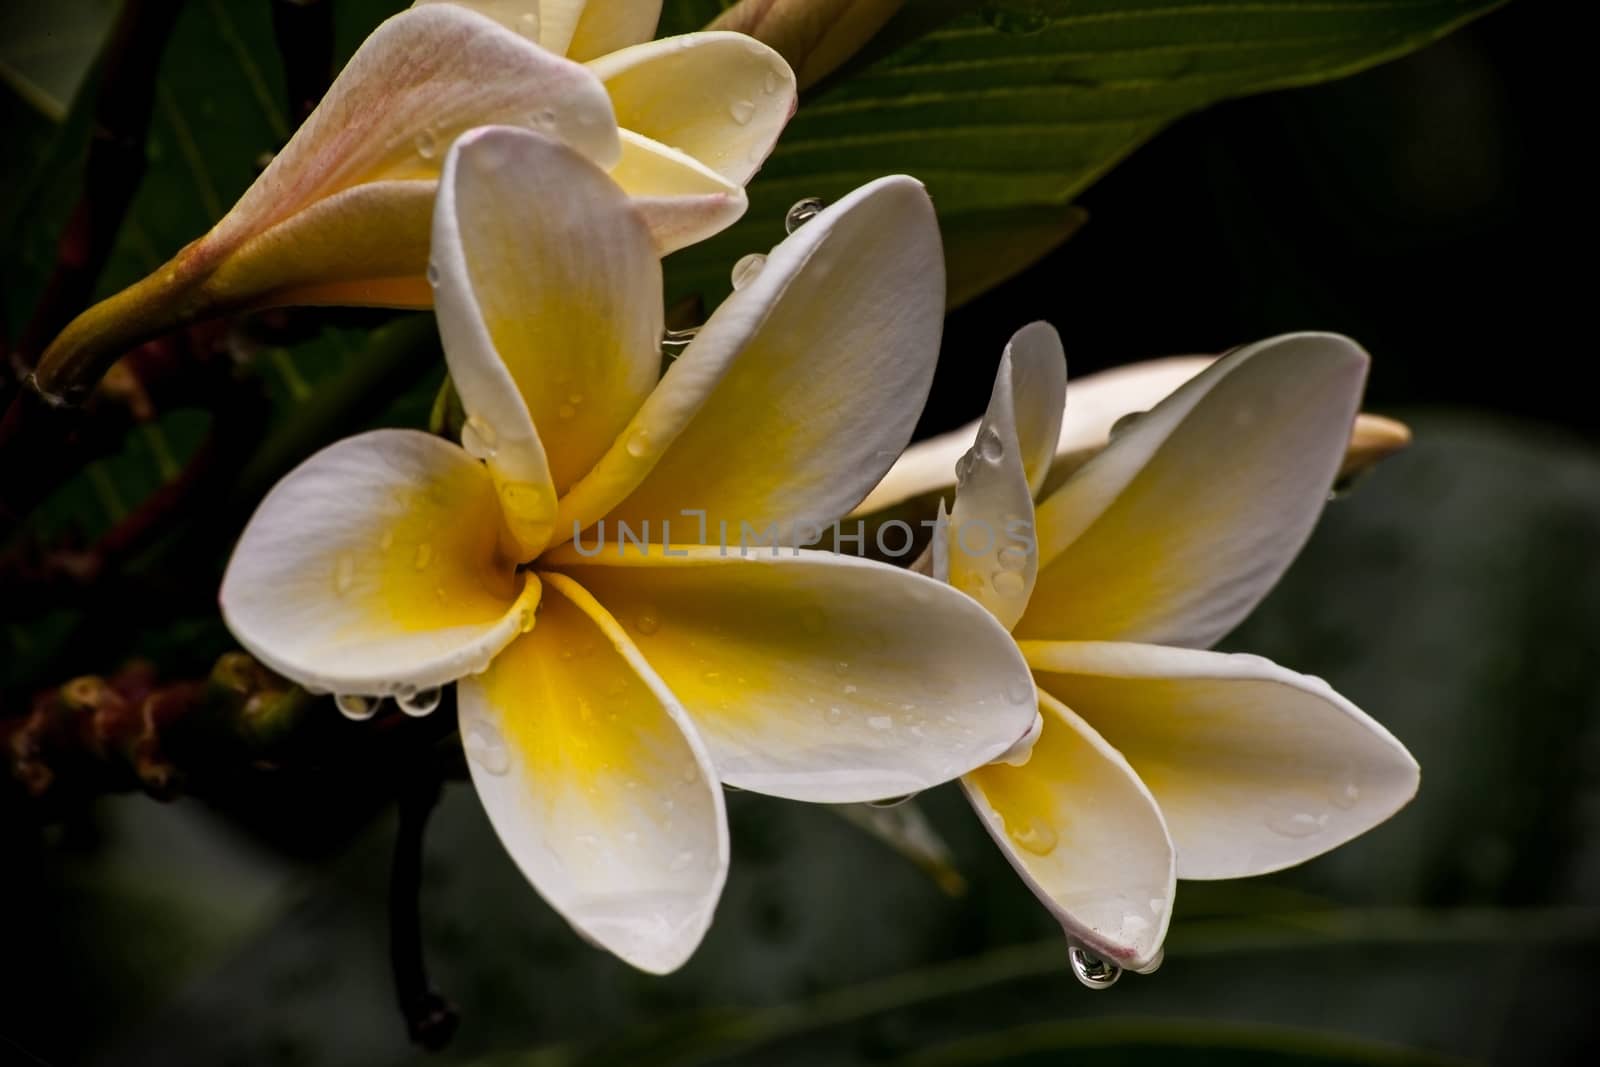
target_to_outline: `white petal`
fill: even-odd
[[[1419,771],[1414,759],[1392,735],[1319,679],[1291,672],[1259,657],[1119,643],[1026,642],[1022,645],[1042,688],[1069,703],[1127,757],[1159,801],[1178,851],[1178,874],[1184,878],[1228,878],[1258,875],[1300,863],[1360,835],[1392,815],[1416,793]]]
[[[972,445],[959,464],[959,478],[947,536],[950,582],[988,608],[1008,628],[1015,624],[1027,606],[1037,573],[1037,547],[1033,531],[1032,489],[1047,475],[1059,427],[1065,383],[1065,362],[1054,330],[1041,322],[1020,330],[1003,353],[989,405]]]
[[[1083,452],[1101,449],[1109,439],[1111,427],[1125,415],[1146,411],[1213,362],[1212,357],[1186,356],[1148,360],[1092,374],[1072,381],[1057,440],[1056,459],[1058,463]],[[974,438],[979,423],[975,422],[914,444],[906,450],[871,494],[858,506],[853,514],[877,512],[920,496],[954,487],[954,466]]]
[[[325,98],[224,219],[203,240],[217,258],[320,199],[366,181],[436,179],[446,153],[457,136],[472,127],[497,123],[528,126],[566,143],[604,168],[614,164],[620,151],[607,92],[583,66],[550,53],[484,17],[452,4],[433,4],[396,15],[382,24],[365,40],[330,87]]]
[[[743,214],[748,204],[743,187],[726,179],[687,154],[630,131],[621,131],[623,151],[620,162],[610,171],[611,179],[620,184],[648,225],[662,256],[704,239],[729,226]]]
[[[383,429],[348,438],[312,456],[271,490],[242,534],[222,583],[221,608],[229,629],[248,650],[273,669],[306,686],[343,693],[384,695],[409,687],[438,686],[480,669],[519,632],[524,613],[531,614],[537,595],[498,553],[499,507],[488,473],[456,446],[424,433]]]
[[[660,14],[661,0],[415,0],[413,6],[444,2],[454,3],[488,17],[556,54],[582,61],[649,40],[653,35]]]
[[[1041,568],[1031,602],[1015,630],[1019,637],[1056,640],[1132,640],[1192,646],[1208,646],[1234,627],[1272,587],[1304,543],[1326,500],[1350,438],[1369,357],[1352,340],[1328,334],[1295,334],[1254,344],[1224,357],[1132,424],[1036,508]]]
[[[694,718],[724,780],[739,787],[794,799],[835,803],[861,801],[909,793],[949,780],[1008,751],[1032,726],[1033,685],[1010,637],[980,606],[945,584],[886,565],[827,553],[751,548],[743,558],[736,542],[724,554],[718,546],[673,550],[610,547],[586,561],[568,544],[547,560],[576,579],[627,627],[641,651]]]
[[[761,272],[721,306],[659,383],[617,445],[562,502],[560,536],[606,515],[632,522],[677,520],[683,509],[704,509],[712,529],[725,520],[736,535],[742,522],[762,530],[772,523],[786,542],[804,525],[827,525],[869,491],[909,437],[932,378],[943,317],[943,272],[936,220],[924,188],[910,178],[889,176],[863,187],[826,209],[773,250]]]
[[[1139,970],[1156,961],[1167,929],[1175,887],[1173,849],[1155,800],[1125,759],[1069,708],[1043,693],[1038,702],[1044,725],[1024,766],[990,765],[963,778],[966,793],[1002,852],[1073,939],[1124,968]]]
[[[797,97],[793,72],[778,53],[747,35],[715,30],[666,38],[617,51],[589,62],[610,93],[618,125],[689,154],[734,183],[744,185],[764,161],[795,108]]]
[[[461,729],[473,782],[500,839],[528,880],[580,933],[641,970],[662,974],[678,968],[697,947],[712,918],[728,867],[728,843],[721,791],[706,753],[683,711],[610,616],[585,591],[558,575],[545,575],[548,589],[535,628],[500,654],[484,674],[464,679],[459,686]]]
[[[451,373],[476,434],[490,443],[489,466],[501,486],[513,532],[527,560],[548,540],[558,492],[582,476],[615,440],[657,380],[662,316],[660,266],[647,227],[619,188],[588,160],[555,141],[521,130],[491,126],[463,137],[447,160],[435,212],[433,242],[437,314]]]

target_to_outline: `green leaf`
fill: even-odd
[[[1002,262],[992,278],[960,278],[951,298],[962,298],[1021,269],[1064,237],[1062,207],[1137,147],[1180,116],[1223,99],[1341,77],[1421,47],[1502,0],[1320,0],[1302,3],[1251,0],[943,0],[908,4],[858,59],[807,96],[750,191],[751,207],[746,219],[723,235],[674,255],[668,262],[672,296],[700,293],[711,307],[729,290],[728,269],[743,253],[764,249],[782,236],[781,221],[789,204],[807,195],[835,199],[862,183],[888,173],[908,173],[927,183],[945,228],[949,261],[963,271],[970,261]],[[1015,221],[1031,215],[1047,234],[1023,236]],[[996,226],[984,217],[996,211],[1009,225]]]

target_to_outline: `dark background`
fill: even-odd
[[[1590,1063],[1597,1049],[1593,990],[1600,979],[1600,560],[1600,467],[1576,280],[1588,272],[1587,197],[1562,195],[1585,127],[1570,121],[1576,32],[1556,26],[1551,5],[1525,0],[1407,59],[1329,85],[1229,103],[1176,124],[1085,194],[1089,225],[1032,271],[953,314],[924,431],[948,428],[979,414],[1004,340],[1026,320],[1048,318],[1063,334],[1073,375],[1154,355],[1215,351],[1295,328],[1345,331],[1374,353],[1369,408],[1408,419],[1418,442],[1337,503],[1281,587],[1227,644],[1324,677],[1396,732],[1424,766],[1419,800],[1368,838],[1291,872],[1246,882],[1183,885],[1164,969],[1095,995],[1075,985],[1055,931],[948,788],[917,800],[949,844],[968,891],[957,897],[830,811],[731,795],[735,866],[715,929],[688,968],[665,980],[646,978],[581,943],[525,886],[495,841],[468,787],[450,787],[428,838],[423,919],[435,977],[464,1014],[450,1063],[546,1048],[544,1063],[974,1064]],[[380,799],[342,797],[325,808],[229,812],[127,796],[7,848],[0,913],[0,1061],[183,1064],[382,1064],[423,1057],[407,1047],[389,987],[383,910],[394,815]]]

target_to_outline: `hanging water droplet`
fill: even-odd
[[[429,715],[438,708],[442,698],[442,690],[438,687],[428,687],[401,693],[396,696],[396,703],[402,712],[413,717],[423,717]]]
[[[993,464],[998,463],[1004,456],[1004,448],[1003,443],[997,431],[991,427],[985,427],[981,432],[979,437],[978,446],[982,458],[987,462]]]
[[[341,553],[336,561],[334,572],[334,586],[336,594],[343,595],[349,591],[354,582],[356,566],[355,557],[349,553]]]
[[[1046,856],[1054,851],[1059,841],[1058,835],[1054,828],[1044,821],[1037,819],[1031,819],[1016,827],[1007,826],[1007,834],[1019,847],[1035,855]]]
[[[1030,680],[1024,680],[1019,678],[1008,683],[1005,692],[1006,699],[1013,704],[1023,704],[1034,700],[1034,688]]]
[[[437,147],[435,136],[431,130],[424,129],[415,136],[414,145],[418,156],[425,160],[431,160],[436,153]]]
[[[510,766],[510,753],[497,727],[487,720],[479,719],[468,724],[463,737],[463,748],[469,759],[490,774],[500,776],[508,773]]]
[[[760,274],[766,263],[766,255],[761,253],[750,253],[740,258],[735,264],[731,272],[731,283],[734,290],[738,290],[749,284]]]
[[[372,718],[376,713],[381,702],[379,698],[360,694],[335,694],[335,704],[340,713],[352,721],[362,721]]]
[[[648,608],[641,611],[637,617],[635,623],[636,629],[643,635],[652,635],[658,632],[660,625],[659,616],[652,610]]]
[[[433,549],[429,543],[423,542],[418,545],[415,551],[413,560],[415,569],[419,571],[427,569],[433,559]]]
[[[643,458],[650,453],[652,446],[651,440],[647,431],[640,429],[630,434],[625,447],[629,455],[635,458]]]
[[[477,415],[472,415],[467,418],[462,427],[460,438],[463,449],[474,458],[486,461],[493,458],[497,449],[497,436],[491,425]]]
[[[540,32],[540,15],[536,9],[525,12],[518,17],[516,23],[517,32],[526,38],[537,42]]]
[[[794,203],[788,210],[785,217],[784,224],[787,233],[792,234],[822,211],[826,206],[826,202],[821,197],[806,197]]]
[[[1021,595],[1024,591],[1026,583],[1022,575],[1013,570],[998,570],[991,576],[991,584],[995,592],[1001,596],[1012,597]]]
[[[677,359],[691,343],[702,327],[696,326],[678,330],[667,329],[663,332],[659,348],[663,355],[670,359]]]
[[[1106,989],[1114,985],[1121,975],[1121,968],[1096,954],[1078,943],[1069,943],[1069,958],[1074,975],[1086,988],[1098,990]]]
[[[740,125],[747,125],[752,119],[756,110],[754,102],[747,99],[740,99],[735,101],[730,105],[729,112],[734,121]]]

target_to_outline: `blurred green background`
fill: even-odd
[[[1392,729],[1421,761],[1424,785],[1414,805],[1362,840],[1293,871],[1245,882],[1182,885],[1164,968],[1096,994],[1075,983],[1058,933],[948,787],[914,801],[947,843],[967,889],[959,896],[833,811],[731,794],[735,865],[712,933],[687,968],[665,980],[645,977],[584,944],[525,886],[465,785],[451,785],[427,833],[422,914],[433,979],[463,1014],[455,1044],[435,1058],[409,1048],[391,991],[385,911],[394,816],[390,800],[318,783],[309,802],[281,783],[244,803],[109,798],[42,827],[17,810],[0,822],[0,1062],[193,1065],[457,1063],[600,1064],[1577,1064],[1595,1062],[1600,951],[1600,452],[1572,281],[1583,201],[1568,195],[1576,37],[1554,26],[1553,5],[1528,1],[1503,8],[1420,52],[1341,81],[1221,104],[1177,122],[1078,198],[1088,224],[1033,268],[953,313],[924,432],[946,429],[980,412],[1004,338],[1026,320],[1045,317],[1062,331],[1073,375],[1152,355],[1217,350],[1293,328],[1346,331],[1375,354],[1369,408],[1410,421],[1418,441],[1337,502],[1282,585],[1225,647],[1255,652],[1327,680]],[[203,660],[227,644],[213,627],[143,634],[142,604],[62,651],[10,652],[4,682],[17,691],[54,663],[103,672],[140,641]],[[5,93],[7,225],[40,199],[17,179],[62,143],[35,104]],[[342,323],[287,359],[309,390],[363,337],[363,321]],[[13,242],[5,290],[13,324],[48,261],[49,239]],[[194,142],[245,135],[191,85]],[[418,419],[437,382],[432,370],[398,386],[387,420]],[[183,77],[238,81],[237,59],[216,55]],[[153,153],[188,150],[159,110]],[[362,14],[341,11],[341,55],[360,39]],[[244,165],[215,177],[221,202],[250,178]],[[138,461],[124,455],[106,466],[114,489]],[[165,424],[178,450],[194,429]],[[260,33],[259,4],[239,24]]]

